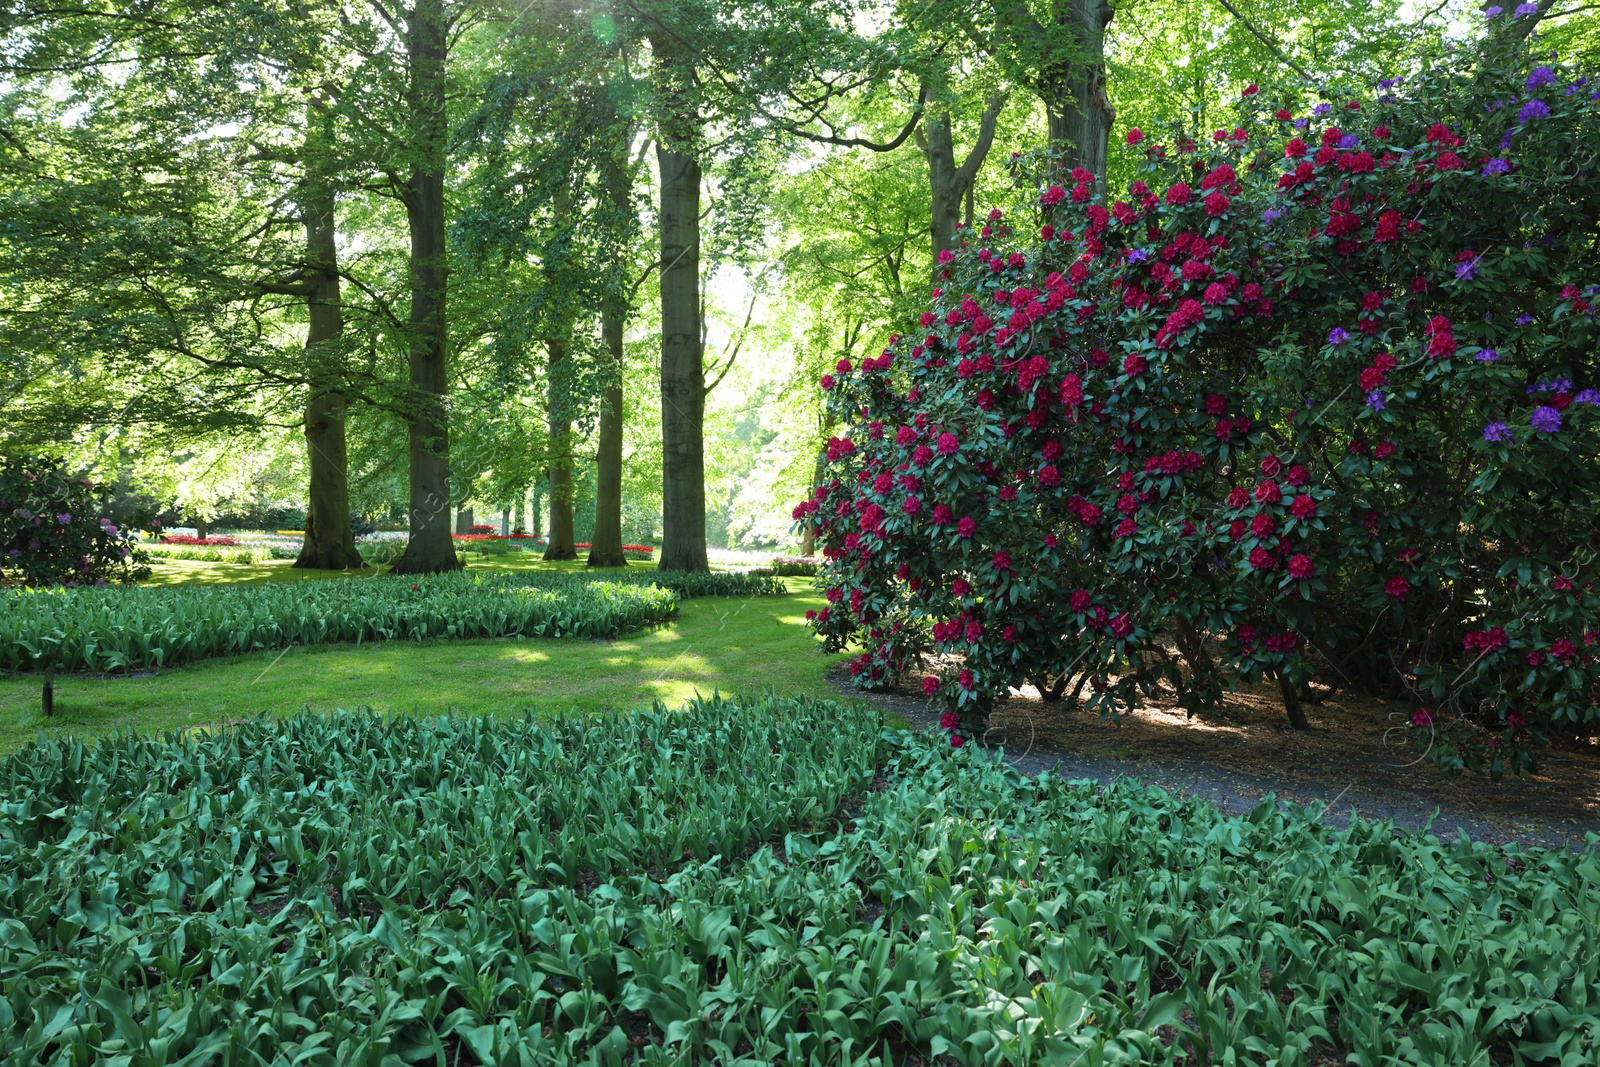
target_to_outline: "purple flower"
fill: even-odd
[[[1518,316],[1515,321],[1515,324],[1519,326],[1524,326],[1533,322],[1533,317],[1529,314],[1525,313]]]
[[[1504,13],[1504,8],[1497,5],[1486,8],[1482,16],[1487,20],[1491,20]]]
[[[1510,168],[1509,162],[1503,159],[1497,159],[1488,160],[1483,166],[1482,173],[1484,177],[1504,174],[1509,172]]]
[[[1342,327],[1334,327],[1328,335],[1328,344],[1336,346],[1341,345],[1350,339],[1350,333]]]
[[[1332,109],[1331,104],[1325,103],[1318,103],[1312,110],[1312,116],[1320,118],[1330,113]]]
[[[1308,119],[1302,118],[1296,120],[1293,125],[1295,129],[1305,129],[1308,124]]]
[[[1524,123],[1537,119],[1551,116],[1551,110],[1547,104],[1541,100],[1534,98],[1525,103],[1519,113],[1519,119]]]
[[[72,520],[72,515],[69,513],[61,513],[56,516],[58,522],[64,525],[69,524]]]
[[[1139,262],[1149,259],[1147,250],[1135,248],[1129,251],[1126,259],[1130,262]]]
[[[1275,208],[1268,208],[1263,213],[1262,220],[1265,224],[1270,225],[1278,219],[1282,217],[1283,212]]]
[[[1367,395],[1366,402],[1367,407],[1375,411],[1381,411],[1385,410],[1385,397],[1381,390],[1374,390]]]
[[[1503,422],[1494,422],[1485,427],[1482,435],[1484,440],[1493,443],[1505,442],[1511,438],[1511,432],[1509,426]]]
[[[1482,362],[1492,362],[1499,359],[1499,353],[1494,349],[1483,349],[1476,355],[1476,360]]]
[[[1540,406],[1535,409],[1530,417],[1530,424],[1538,431],[1549,434],[1557,433],[1561,429],[1562,421],[1560,413],[1556,408],[1549,406]]]
[[[1519,18],[1526,17],[1538,14],[1539,8],[1537,3],[1529,2],[1525,2],[1520,4],[1515,8],[1513,13],[1515,17]]]
[[[1600,391],[1593,388],[1589,388],[1581,391],[1574,397],[1574,402],[1589,405],[1600,406]]]
[[[1539,66],[1532,71],[1526,81],[1526,88],[1530,91],[1541,86],[1554,84],[1557,80],[1555,72],[1549,66]]]
[[[1338,143],[1338,147],[1343,150],[1352,150],[1356,148],[1360,145],[1360,139],[1358,135],[1354,134],[1347,134],[1342,137]]]
[[[1550,385],[1551,391],[1560,392],[1570,391],[1574,384],[1571,379],[1565,378],[1556,378]]]
[[[1471,259],[1460,262],[1455,270],[1455,275],[1458,280],[1472,280],[1476,278],[1478,269],[1478,262],[1481,257],[1475,256]]]

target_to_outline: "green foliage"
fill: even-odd
[[[457,573],[418,580],[385,576],[353,582],[300,582],[249,587],[77,590],[69,593],[7,592],[0,603],[0,670],[118,671],[168,666],[209,657],[301,644],[502,636],[611,637],[669,619],[680,594],[641,582],[597,581],[582,576],[557,574],[473,576]]]
[[[626,580],[651,583],[671,590],[684,599],[709,596],[744,597],[784,594],[788,589],[781,579],[770,572],[755,571],[745,572],[692,572],[647,571],[629,573]]]
[[[1472,1063],[1496,1056],[1574,1065],[1594,1062],[1600,991],[1600,869],[1590,855],[1502,852],[1360,822],[1333,832],[1312,813],[1265,804],[1244,819],[1126,782],[1104,788],[1031,778],[927,736],[881,735],[876,715],[863,707],[771,698],[591,719],[382,719],[371,715],[305,716],[202,733],[35,745],[0,765],[0,915],[0,1052],[11,1062],[84,1062],[106,1053],[329,1064],[376,1058],[522,1064],[714,1062],[851,1062],[943,1056],[958,1064],[1252,1062]],[[886,754],[887,790],[866,792]]]

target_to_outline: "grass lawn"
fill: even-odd
[[[428,714],[447,712],[591,712],[647,706],[657,700],[673,708],[698,694],[775,691],[784,695],[838,696],[824,676],[828,667],[843,656],[823,656],[805,626],[804,611],[823,605],[805,579],[791,579],[789,597],[693,599],[682,601],[676,623],[613,641],[514,639],[382,643],[360,646],[311,646],[201,662],[140,677],[67,676],[57,679],[55,716],[46,720],[39,711],[40,682],[36,676],[0,676],[0,751],[9,751],[39,736],[105,734],[119,729],[160,730],[240,720],[262,714],[279,716],[307,708],[319,711],[368,707],[381,712]],[[151,584],[252,583],[307,580],[351,580],[355,576],[297,571],[285,561],[244,564],[168,561],[156,566]],[[544,564],[501,557],[470,563],[471,570],[520,570],[536,566],[583,570],[583,564]]]

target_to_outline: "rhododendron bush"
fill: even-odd
[[[150,574],[144,554],[138,551],[129,533],[106,516],[111,496],[110,488],[71,474],[60,462],[42,457],[16,456],[0,462],[0,586],[15,585],[34,588],[132,582]]]
[[[857,648],[851,671],[860,687],[891,686],[910,671],[943,706],[953,745],[981,732],[996,696],[1030,681],[1049,699],[1080,690],[1109,715],[1165,682],[1189,709],[1211,705],[1235,682],[1276,680],[1295,725],[1311,684],[1410,698],[1407,725],[1443,766],[1526,769],[1534,744],[1585,729],[1600,715],[1600,612],[1594,552],[1600,533],[1600,338],[1594,305],[1600,298],[1600,93],[1570,69],[1464,55],[1456,66],[1381,85],[1370,95],[1292,112],[1248,89],[1229,127],[1197,137],[1127,134],[1138,180],[1103,197],[1088,172],[1018,174],[1029,200],[943,255],[930,306],[914,329],[859,365],[843,361],[821,383],[844,430],[828,444],[826,477],[795,517],[820,529],[828,604],[812,621],[830,648]]]

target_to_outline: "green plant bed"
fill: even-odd
[[[677,594],[648,582],[601,580],[562,574],[493,575],[456,573],[425,578],[381,577],[355,582],[299,582],[248,587],[79,589],[63,592],[6,592],[0,595],[0,670],[121,671],[173,665],[208,657],[311,644],[517,635],[611,637],[667,620],[676,609]]]
[[[131,1061],[350,1063],[357,1049],[382,1048],[394,1063],[685,1063],[738,1062],[1034,1064],[1595,1062],[1600,870],[1593,857],[1451,845],[1364,822],[1333,832],[1313,813],[1266,804],[1244,819],[1128,782],[1102,787],[1022,777],[992,758],[927,735],[887,734],[867,707],[772,697],[599,717],[390,719],[357,713],[250,722],[223,730],[31,746],[0,764],[0,915],[0,1050],[8,1062],[91,1062],[112,1052]]]

